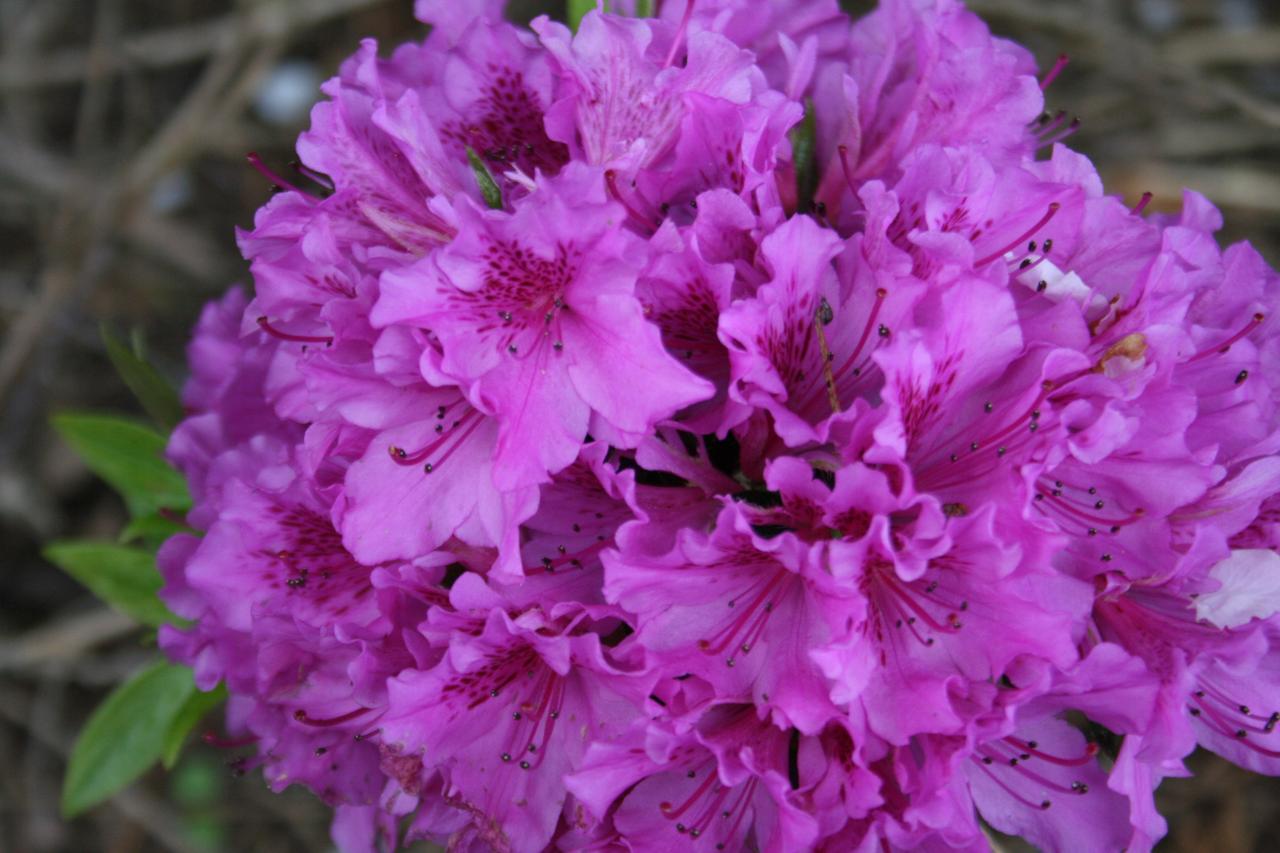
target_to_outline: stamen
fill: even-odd
[[[373,709],[359,707],[344,714],[329,718],[313,718],[308,716],[305,710],[301,709],[296,710],[293,716],[295,720],[305,725],[317,727],[329,727],[342,724],[370,712]]]
[[[956,612],[948,612],[944,622],[940,622],[911,595],[911,591],[893,574],[892,568],[878,570],[877,577],[884,583],[884,587],[920,619],[935,631],[948,634],[957,633],[963,626]],[[915,619],[908,618],[907,624],[914,625]],[[930,640],[926,645],[932,645]]]
[[[685,37],[691,18],[695,3],[695,0],[686,0],[686,6],[681,21],[673,38],[673,42],[665,59],[662,67],[669,67],[674,61],[677,52],[680,46],[684,41]]]
[[[757,608],[764,605],[755,623],[751,625],[745,633],[744,645],[749,648],[763,628],[774,608],[774,600],[767,601],[778,586],[791,577],[790,573],[783,569],[778,569],[766,581],[745,608],[732,620],[709,638],[704,638],[697,641],[698,647],[705,653],[711,655],[721,654],[733,644],[735,639],[752,618]],[[731,608],[736,604],[735,600],[731,599],[729,603]]]
[[[726,834],[725,838],[731,838],[735,836],[747,812],[746,805],[750,802],[758,783],[758,777],[752,777],[747,784],[740,798],[727,813],[721,815],[726,819],[731,815],[736,815],[733,823]],[[717,850],[724,850],[724,845],[722,841],[717,846]]]
[[[886,327],[876,325],[878,316],[887,296],[887,290],[883,288],[877,288],[876,297],[860,337],[852,352],[839,367],[832,372],[831,383],[839,382],[853,367],[852,375],[859,376],[866,360],[855,366],[874,329],[880,330]],[[806,403],[805,409],[816,401],[812,395]],[[882,332],[879,337],[887,337]],[[867,359],[871,358],[869,353]]]
[[[1046,74],[1039,84],[1042,91],[1046,90],[1069,64],[1069,56],[1064,53],[1058,56],[1054,64]]]
[[[1140,199],[1130,212],[1134,215],[1141,215],[1153,198],[1153,193],[1149,192],[1143,192]]]
[[[617,186],[617,178],[615,170],[606,170],[605,175],[606,185],[610,196],[624,208],[629,216],[641,225],[651,230],[656,229],[657,225],[634,208],[622,195]]]
[[[832,355],[829,348],[824,327],[833,321],[834,317],[833,311],[826,299],[822,298],[816,313],[815,333],[818,339],[823,371],[829,402],[832,412],[837,414],[841,412],[839,397],[836,389],[835,378],[831,367]]]
[[[273,337],[282,340],[291,342],[323,344],[328,347],[333,343],[333,336],[321,336],[299,335],[285,332],[275,328],[271,324],[266,316],[259,316],[256,322],[261,329]]]
[[[1244,727],[1249,731],[1260,734],[1271,734],[1280,718],[1280,713],[1275,713],[1265,716],[1253,713],[1251,708],[1232,699],[1210,682],[1201,680],[1198,684],[1198,688],[1193,695],[1196,700],[1217,702],[1227,714],[1245,719]]]
[[[304,191],[292,183],[288,181],[266,166],[260,157],[256,152],[248,152],[245,157],[251,166],[262,175],[274,186],[280,190],[295,192],[314,203],[320,199]]]
[[[329,192],[332,193],[336,188],[334,183],[330,177],[295,160],[291,162],[292,168],[301,175],[307,178]]]
[[[1081,118],[1075,117],[1066,128],[1053,135],[1042,135],[1039,143],[1038,148],[1043,149],[1062,141],[1077,132],[1081,125]]]
[[[975,268],[983,266],[990,262],[1002,257],[1033,237],[1054,217],[1062,205],[1056,201],[1049,204],[1047,211],[1036,224],[1001,249],[975,262]]]
[[[543,557],[539,567],[525,567],[525,575],[553,574],[562,567],[567,565],[572,569],[583,569],[584,561],[595,556],[613,543],[607,538],[605,541],[598,541],[574,553],[563,553],[559,558]]]
[[[1037,128],[1037,135],[1042,139],[1046,138],[1064,124],[1070,114],[1065,110],[1060,110],[1051,117],[1046,113],[1043,118],[1047,119]]]
[[[1214,346],[1201,351],[1189,358],[1184,364],[1188,364],[1196,362],[1213,355],[1226,353],[1234,344],[1248,335],[1265,320],[1265,316],[1261,311],[1255,314],[1246,326],[1226,340]]]
[[[1025,798],[1003,781],[997,774],[993,772],[986,757],[979,761],[972,755],[971,758],[976,766],[996,784],[1013,798],[1029,808],[1040,810],[1047,810],[1053,803],[1047,799],[1038,802],[1034,802]]]
[[[516,707],[501,758],[505,762],[510,762],[513,755],[527,756],[517,764],[521,770],[533,770],[539,767],[547,753],[563,704],[565,692],[564,679],[548,667],[543,665],[531,692]],[[523,734],[527,725],[527,735]]]
[[[416,452],[411,453],[400,447],[394,445],[388,446],[388,453],[396,464],[403,466],[412,466],[422,464],[446,443],[453,442],[445,451],[442,457],[431,463],[426,463],[425,469],[426,473],[432,473],[436,467],[445,462],[459,446],[465,443],[470,436],[485,421],[475,409],[469,409],[446,430],[436,429],[441,436]],[[466,428],[459,435],[457,427],[467,422]]]
[[[659,809],[668,820],[680,817],[718,781],[718,775],[714,772],[707,772],[704,780],[683,802],[678,808],[666,800],[659,804]]]
[[[1099,745],[1090,741],[1086,746],[1084,754],[1077,758],[1065,758],[1040,751],[1035,741],[1023,741],[1011,735],[1003,739],[1021,752],[1060,766],[1084,766],[1092,762],[1100,751]]]
[[[1145,508],[1137,507],[1122,518],[1109,518],[1090,512],[1088,508],[1101,509],[1106,505],[1101,501],[1094,501],[1086,506],[1069,497],[1064,496],[1064,488],[1058,483],[1051,489],[1037,482],[1039,507],[1045,504],[1059,513],[1068,517],[1070,521],[1087,527],[1108,526],[1115,532],[1119,528],[1133,524],[1145,518]]]
[[[201,738],[204,743],[219,749],[234,749],[250,745],[258,741],[259,737],[255,735],[247,735],[243,737],[230,739],[224,739],[217,735],[214,731],[210,730],[203,733]]]
[[[1260,730],[1249,727],[1242,727],[1235,725],[1221,713],[1202,700],[1198,707],[1190,707],[1191,714],[1207,727],[1221,735],[1234,739],[1242,743],[1252,751],[1271,758],[1280,758],[1280,751],[1273,750],[1262,746],[1249,736],[1249,731],[1259,732]],[[1260,733],[1269,734],[1271,730],[1263,729]],[[1202,710],[1203,714],[1197,712]]]

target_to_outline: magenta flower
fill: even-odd
[[[795,776],[816,780],[826,759],[813,739],[803,739],[808,749],[797,751],[796,738],[758,719],[749,705],[720,705],[709,710],[694,729],[682,734],[654,730],[632,733],[630,749],[622,749],[626,741],[607,749],[594,746],[583,769],[568,779],[568,785],[596,815],[610,815],[615,840],[631,849],[699,850],[705,845],[718,850],[741,849],[749,836],[765,851],[812,848],[818,835],[815,817],[800,806],[808,792],[796,789]]]
[[[630,1],[587,14],[576,34],[544,17],[529,32],[502,20],[503,2],[418,2],[431,35],[382,59],[370,42],[340,69],[302,140],[299,186],[256,163],[282,189],[240,238],[256,284],[252,303],[236,291],[205,309],[190,351],[193,373],[168,453],[193,486],[192,528],[160,551],[165,601],[190,624],[161,631],[165,651],[231,692],[224,744],[278,789],[298,780],[335,807],[334,840],[343,851],[388,849],[420,839],[477,851],[986,849],[982,823],[1050,850],[1149,850],[1166,831],[1153,792],[1198,744],[1254,771],[1280,775],[1280,396],[1279,277],[1249,245],[1218,248],[1219,213],[1191,192],[1179,217],[1155,217],[1106,193],[1090,162],[1064,145],[1074,126],[1043,105],[1062,62],[1039,74],[1026,50],[997,38],[956,0],[892,0],[853,23],[829,0],[669,0],[649,19]]]
[[[683,27],[665,35],[665,44],[655,42],[655,26],[646,21],[588,13],[575,37],[562,25],[540,18],[534,25],[549,53],[556,59],[567,93],[553,106],[546,120],[551,137],[573,146],[575,157],[589,164],[631,170],[655,165],[675,141],[689,96],[700,94],[739,104],[745,102],[753,92],[751,55],[724,37],[709,33],[685,33]]]
[[[429,328],[440,344],[440,372],[459,383],[479,413],[491,414],[499,423],[493,480],[500,490],[537,484],[572,462],[590,432],[603,432],[626,447],[681,408],[711,396],[711,385],[687,372],[662,346],[658,329],[646,321],[634,292],[637,271],[630,260],[640,248],[635,238],[621,228],[623,210],[605,198],[599,172],[580,168],[560,179],[542,182],[517,213],[488,212],[465,200],[458,209],[459,236],[447,249],[415,266],[383,277],[383,294],[371,317],[377,325],[412,324]]]
[[[415,759],[424,773],[436,769],[448,778],[447,795],[477,816],[476,835],[494,847],[534,852],[546,848],[562,812],[571,811],[561,779],[576,768],[589,742],[613,738],[638,710],[640,683],[627,678],[609,660],[597,634],[580,626],[585,614],[564,614],[550,621],[534,610],[513,618],[500,607],[489,612],[442,619],[430,629],[449,645],[444,660],[431,670],[407,673],[391,681],[388,712],[380,721],[380,739],[395,755]],[[454,600],[463,603],[463,587],[455,587]]]

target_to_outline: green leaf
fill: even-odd
[[[98,414],[61,414],[51,420],[60,434],[82,457],[90,468],[118,491],[124,498],[132,515],[138,517],[150,515],[162,508],[184,510],[190,507],[191,503],[184,478],[166,463],[161,455],[167,440],[157,432],[127,419]]]
[[[811,100],[807,101],[803,121],[789,132],[797,187],[797,211],[803,213],[813,210],[813,199],[817,186],[817,173],[815,155],[816,126],[814,108]]]
[[[138,339],[132,349],[126,346],[104,325],[101,329],[101,334],[108,356],[122,379],[134,394],[150,417],[165,430],[170,430],[183,418],[183,409],[177,393],[170,383],[143,358]]]
[[[490,209],[501,209],[503,205],[501,191],[492,174],[486,165],[473,148],[467,146],[466,154],[485,202]]]
[[[115,690],[93,713],[76,742],[70,757],[62,792],[61,805],[63,816],[70,818],[103,801],[136,779],[161,757],[167,734],[175,718],[196,690],[190,669],[158,662],[135,676]]]
[[[118,539],[119,544],[141,543],[144,547],[156,548],[165,540],[178,533],[192,532],[192,528],[161,513],[132,519],[121,532]]]
[[[177,621],[156,595],[163,582],[155,563],[155,556],[146,550],[111,544],[85,541],[68,541],[48,545],[43,552],[46,559],[58,566],[86,586],[100,599],[144,625],[156,626]]]
[[[635,17],[640,18],[644,18],[653,17],[653,0],[636,0],[635,7]]]
[[[597,8],[597,4],[596,0],[568,0],[567,5],[567,15],[569,27],[576,32],[580,24],[583,17],[589,12]]]
[[[161,760],[165,769],[172,769],[180,756],[189,734],[208,713],[225,702],[227,698],[227,692],[223,684],[219,684],[214,690],[208,692],[194,691],[174,718],[165,736]]]

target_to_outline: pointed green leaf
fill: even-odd
[[[89,588],[97,597],[144,625],[156,626],[177,621],[156,595],[163,582],[155,563],[155,556],[150,551],[110,544],[84,541],[72,541],[50,544],[43,552],[46,559],[55,564]]]
[[[142,357],[140,340],[135,339],[134,348],[127,347],[104,325],[100,331],[108,356],[122,379],[134,394],[150,417],[165,430],[170,430],[183,418],[183,409],[177,392],[167,380]]]
[[[803,214],[813,209],[814,196],[817,186],[817,174],[815,154],[816,134],[815,112],[812,101],[807,100],[803,121],[789,132],[797,187],[797,210]]]
[[[208,692],[196,691],[191,694],[172,722],[165,737],[161,759],[164,767],[169,770],[175,765],[182,752],[189,734],[207,714],[224,703],[228,695],[224,685],[220,684],[213,690]]]
[[[190,669],[165,663],[157,663],[135,676],[115,690],[93,713],[76,742],[70,757],[62,791],[61,806],[64,816],[70,818],[110,797],[141,775],[161,757],[167,735],[176,717],[196,690]]]
[[[567,5],[567,17],[569,27],[576,32],[580,24],[583,17],[589,12],[597,8],[597,4],[596,0],[568,0]]]
[[[501,209],[503,205],[501,191],[492,174],[474,149],[468,146],[466,150],[466,154],[485,202],[490,209]]]
[[[53,424],[62,436],[81,456],[89,467],[118,491],[124,498],[132,515],[136,517],[150,515],[162,508],[184,510],[190,507],[190,499],[184,478],[165,462],[161,456],[167,440],[157,432],[127,419],[98,414],[62,414],[52,418]]]

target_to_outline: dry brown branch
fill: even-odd
[[[0,75],[8,68],[28,67],[34,62],[33,58],[48,32],[53,29],[66,10],[62,4],[54,2],[29,3],[19,12],[12,12],[12,20],[0,29]],[[34,134],[38,129],[39,122],[37,112],[33,105],[17,91],[0,87],[0,95],[3,99],[6,123],[12,128],[28,135]]]
[[[0,175],[40,196],[66,196],[73,187],[84,185],[83,177],[64,158],[11,133],[0,127],[0,149],[5,153],[0,159]]]
[[[1124,190],[1126,195],[1138,195],[1144,191],[1151,191],[1158,200],[1179,201],[1183,186],[1195,189],[1223,206],[1257,211],[1272,215],[1280,214],[1280,176],[1271,171],[1235,165],[1225,166],[1197,166],[1173,164],[1137,164],[1126,169],[1124,173],[1112,176],[1108,182],[1113,189]]]
[[[1280,104],[1256,96],[1232,82],[1218,78],[1211,78],[1200,82],[1210,92],[1254,119],[1272,128],[1280,128]],[[1182,69],[1186,80],[1192,82],[1195,74],[1189,69]]]
[[[42,189],[60,188],[61,208],[56,229],[60,236],[73,235],[78,239],[53,241],[54,256],[40,280],[31,306],[8,331],[0,356],[0,404],[6,399],[51,318],[72,292],[91,290],[93,281],[80,261],[100,257],[117,219],[126,219],[161,177],[199,152],[210,137],[209,128],[238,114],[294,30],[360,7],[373,5],[382,0],[322,0],[304,5],[277,0],[228,17],[222,24],[211,27],[207,47],[213,54],[197,82],[153,137],[131,159],[119,184],[110,176],[85,193],[79,183],[57,176],[56,160],[32,154],[32,146],[18,146],[32,163],[41,167],[42,176],[34,181]],[[91,48],[82,63],[81,73],[89,74],[77,134],[86,135],[97,118],[96,95],[110,55]],[[94,202],[83,220],[77,215],[86,195]],[[109,23],[99,31],[109,32]],[[106,11],[102,20],[111,21]]]
[[[98,194],[86,224],[78,220],[74,204],[64,205],[53,226],[54,235],[49,244],[48,265],[39,280],[36,296],[30,307],[6,332],[3,348],[0,352],[0,404],[9,395],[50,320],[69,296],[89,281],[90,276],[103,262],[104,242],[111,229],[111,221],[116,205],[114,187]]]
[[[203,59],[217,52],[227,39],[242,37],[247,33],[282,38],[291,33],[361,9],[385,3],[390,0],[274,0],[215,20],[182,25],[125,38],[103,69],[108,73],[117,73],[129,66],[147,69],[162,68]],[[0,89],[19,90],[80,82],[88,73],[91,63],[89,52],[78,49],[64,49],[39,58],[20,61],[10,59],[0,62]]]
[[[181,104],[141,150],[132,157],[127,170],[124,184],[135,197],[146,190],[192,149],[205,127],[205,122],[219,101],[219,97],[240,68],[242,55],[249,45],[229,32],[222,40],[214,56],[206,66],[197,82],[187,94]]]
[[[1244,65],[1274,63],[1280,62],[1280,27],[1260,27],[1247,30],[1198,29],[1177,34],[1171,37],[1160,46],[1160,52],[1174,62],[1193,65]]]
[[[100,608],[91,611],[62,618],[17,637],[0,638],[0,672],[28,671],[68,665],[77,658],[104,644],[120,638],[138,629],[137,623],[114,610]]]
[[[1060,34],[1076,36],[1087,36],[1093,31],[1088,20],[1083,18],[1079,9],[1068,3],[1027,2],[1027,0],[969,0],[967,5],[984,16],[1014,20],[1033,27],[1040,31],[1054,31]]]
[[[67,830],[58,813],[57,806],[59,792],[56,783],[60,761],[49,749],[28,741],[22,768],[28,803],[27,823],[29,835],[35,844],[46,849],[55,849],[66,844]],[[61,728],[66,697],[65,685],[54,681],[42,681],[36,685],[28,711],[28,729],[35,725],[41,725],[50,730]]]
[[[123,235],[133,245],[145,253],[162,261],[169,266],[194,280],[213,286],[225,286],[222,272],[224,249],[219,242],[219,237],[206,233],[174,219],[157,216],[140,209],[133,212],[122,225]],[[230,237],[229,229],[227,235],[221,235],[224,240]]]

